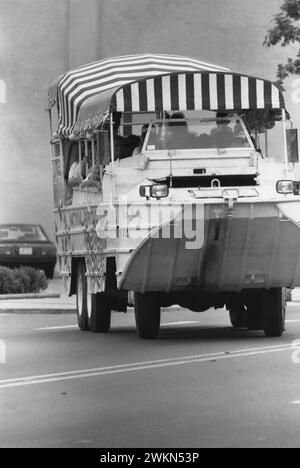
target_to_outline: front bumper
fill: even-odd
[[[3,266],[11,268],[16,268],[22,266],[27,266],[32,267],[38,269],[46,270],[54,268],[56,263],[56,256],[47,258],[43,257],[27,256],[14,256],[4,255],[6,256],[0,255],[0,266]]]

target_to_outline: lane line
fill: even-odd
[[[63,326],[52,326],[48,327],[34,328],[33,331],[51,331],[69,329],[75,329],[79,327],[76,325],[65,325]],[[174,322],[162,323],[161,325],[162,327],[167,326],[172,326],[185,325],[198,323],[202,323],[202,322],[194,320],[190,320],[192,321],[182,321]],[[296,319],[294,320],[286,320],[286,323],[300,323],[300,319]],[[5,314],[8,315],[10,314]]]
[[[293,343],[287,344],[277,345],[260,347],[239,349],[235,350],[226,351],[222,351],[215,353],[211,353],[196,355],[191,355],[179,357],[161,359],[148,361],[136,362],[115,365],[96,368],[82,369],[74,371],[68,371],[64,372],[38,375],[37,377],[41,378],[53,377],[63,375],[81,373],[93,371],[97,371],[106,369],[119,368],[140,365],[144,365],[156,363],[177,361],[182,359],[186,359],[191,360],[201,358],[212,358],[220,356],[228,355],[232,355],[253,352],[262,352],[270,350],[283,349],[281,348],[293,350],[300,348],[300,346]],[[31,379],[37,376],[28,376],[30,377],[25,377],[1,380],[0,379],[0,384],[4,382],[12,382],[20,380],[26,380]]]
[[[48,331],[64,329],[69,329],[78,328],[78,326],[76,325],[67,325],[63,326],[56,326],[48,327],[36,328],[32,330],[34,331]]]
[[[291,404],[300,405],[300,400],[296,401],[292,401]]]
[[[54,374],[38,375],[20,378],[0,380],[0,389],[42,384],[70,380],[74,380],[93,377],[137,371],[159,368],[175,366],[186,364],[210,362],[208,361],[216,362],[221,360],[267,354],[281,352],[291,351],[299,347],[292,344],[287,345],[259,348],[255,348],[244,351],[236,351],[189,356],[142,362],[131,363],[111,366],[74,371],[63,372]]]
[[[79,327],[76,325],[66,325],[64,326],[56,326],[37,328],[33,329],[33,331],[51,331],[69,329],[74,329]],[[180,322],[176,322],[162,323],[161,326],[184,325],[196,323],[199,323],[199,321],[178,321]]]
[[[193,320],[195,321],[182,321],[174,322],[162,323],[161,326],[165,326],[180,325],[185,325],[190,324],[199,323],[201,322],[197,321]]]

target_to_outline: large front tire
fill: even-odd
[[[284,289],[280,288],[272,288],[272,289],[264,291],[262,297],[263,321],[263,329],[266,337],[280,337],[283,333],[285,329],[285,321],[286,303],[285,298]]]
[[[159,333],[160,325],[161,313],[161,309],[159,304],[155,298],[154,294],[147,294],[135,293],[134,297],[135,315],[137,331],[140,338],[145,339],[155,339]]]
[[[76,292],[77,314],[77,320],[78,326],[80,330],[85,331],[89,330],[88,321],[87,298],[87,286],[86,269],[84,261],[79,261],[77,268],[77,277]]]
[[[109,331],[111,323],[111,311],[107,297],[101,293],[95,294],[88,294],[88,326],[90,331],[94,333],[106,333]]]

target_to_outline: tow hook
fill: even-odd
[[[239,190],[237,189],[224,189],[222,192],[222,196],[225,202],[229,203],[228,204],[227,216],[231,216],[233,215],[233,211],[234,203],[238,200],[239,196]]]

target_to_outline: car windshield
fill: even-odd
[[[240,120],[236,118],[227,119],[221,118],[216,119],[194,120],[170,119],[168,122],[157,122],[152,125],[148,140],[146,143],[146,150],[167,149],[194,149],[223,148],[232,148],[251,147],[250,141]]]
[[[40,226],[32,225],[17,225],[8,224],[4,225],[0,225],[0,241],[17,241],[26,242],[47,241],[48,239]]]

